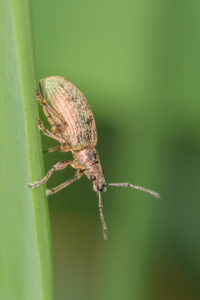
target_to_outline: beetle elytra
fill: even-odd
[[[97,135],[95,122],[93,114],[87,101],[83,94],[69,81],[62,77],[58,76],[52,76],[39,81],[40,92],[36,92],[36,96],[43,108],[43,110],[51,126],[51,131],[45,129],[41,121],[38,119],[38,127],[43,133],[45,135],[59,142],[60,146],[52,147],[44,152],[51,152],[59,150],[63,152],[71,151],[74,159],[71,161],[64,160],[57,163],[49,170],[44,178],[37,182],[28,184],[28,188],[34,188],[46,183],[53,173],[55,171],[64,169],[70,164],[76,171],[75,176],[71,179],[51,189],[46,189],[46,194],[49,195],[54,194],[77,180],[84,174],[93,182],[93,190],[98,194],[100,219],[102,226],[104,239],[107,239],[107,227],[104,218],[103,211],[103,207],[101,195],[102,191],[106,191],[107,185],[114,186],[119,186],[130,187],[150,194],[157,198],[160,198],[159,194],[155,192],[145,188],[128,183],[110,183],[106,184],[102,168],[97,150],[95,148],[97,141]]]

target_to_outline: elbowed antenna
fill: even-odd
[[[99,207],[100,220],[101,220],[103,232],[103,236],[106,241],[108,233],[107,230],[107,225],[106,225],[103,213],[103,205],[101,196],[101,192],[99,191],[98,191]]]
[[[108,185],[112,186],[116,186],[131,187],[133,189],[139,190],[150,194],[154,196],[155,198],[160,199],[160,195],[156,192],[146,188],[139,186],[134,185],[127,182],[123,183],[108,183]]]

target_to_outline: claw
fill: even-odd
[[[34,186],[34,184],[28,183],[27,184],[28,188],[31,188],[31,190]]]
[[[45,130],[44,126],[41,120],[39,118],[37,121],[38,127],[41,131]]]

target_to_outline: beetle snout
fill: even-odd
[[[93,180],[93,188],[95,192],[102,191],[100,192],[105,191],[107,190],[107,188],[104,178],[99,178],[99,179],[98,181],[98,177],[94,182]]]
[[[104,184],[98,189],[102,192],[102,191],[106,191],[107,189],[107,188],[106,184]]]

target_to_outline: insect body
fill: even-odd
[[[84,174],[92,181],[94,191],[97,192],[99,201],[99,210],[103,231],[104,240],[107,238],[107,228],[103,214],[103,208],[101,196],[101,191],[106,191],[107,187],[100,161],[99,156],[95,148],[97,141],[97,135],[94,117],[87,101],[83,94],[69,81],[62,77],[57,76],[54,76],[43,79],[39,81],[40,92],[35,93],[38,99],[51,126],[51,131],[45,129],[41,121],[38,119],[38,127],[43,133],[45,135],[58,141],[61,145],[49,149],[45,152],[52,152],[58,150],[64,152],[71,151],[74,159],[71,161],[64,160],[54,165],[47,173],[43,179],[32,184],[28,184],[28,188],[34,188],[46,183],[54,171],[62,170],[70,164],[76,171],[75,176],[71,179],[56,187],[46,191],[47,195],[54,194],[78,179]],[[147,192],[159,199],[159,194],[147,189],[127,183],[111,183],[107,185],[120,186],[129,186],[132,188]]]

